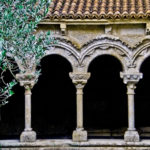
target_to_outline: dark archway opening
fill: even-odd
[[[142,139],[143,138],[149,138],[150,136],[150,116],[149,118],[150,110],[150,87],[150,72],[149,68],[150,64],[150,57],[148,57],[143,63],[139,71],[143,73],[143,79],[141,79],[137,85],[137,87],[135,97],[135,124],[138,131]]]
[[[115,57],[107,55],[102,55],[104,56],[100,56],[93,60],[89,67],[88,73],[89,72],[91,72],[91,77],[88,82],[84,89],[84,125],[85,129],[87,129],[91,138],[105,138],[103,137],[110,138],[123,138],[124,133],[127,128],[127,105],[126,86],[123,82],[119,75],[122,70],[122,67],[120,63]]]
[[[19,85],[19,82],[13,89],[14,93],[15,93],[12,97],[8,98],[8,104],[5,105],[0,108],[0,139],[19,139],[21,133],[24,129],[24,88]],[[9,71],[7,71],[3,74],[5,82],[8,83],[14,79],[14,78]],[[2,87],[2,83],[0,79],[0,81]],[[18,73],[18,71],[14,72],[17,73]]]
[[[24,88],[19,86],[20,85],[16,85],[16,86],[13,91],[14,91],[15,95],[14,95],[8,99],[9,103],[4,106],[3,105],[0,109],[0,139],[19,139],[20,137],[21,132],[24,130]]]
[[[52,55],[46,57],[42,59],[41,63],[41,67],[42,71],[37,84],[35,86],[33,90],[32,103],[32,125],[33,129],[37,132],[37,137],[41,139],[42,138],[71,138],[72,132],[75,129],[76,125],[76,96],[75,87],[72,82],[69,76],[69,72],[72,72],[72,69],[70,63],[64,58],[58,55]]]

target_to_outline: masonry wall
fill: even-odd
[[[146,35],[146,25],[144,24],[123,24],[105,25],[85,25],[87,24],[81,25],[77,25],[79,24],[73,25],[67,25],[66,30],[66,34],[64,35],[62,35],[60,27],[61,26],[57,24],[57,25],[50,24],[48,25],[39,25],[39,27],[37,32],[42,31],[46,31],[51,30],[55,36],[59,36],[63,38],[65,38],[70,41],[77,47],[80,49],[83,45],[98,37],[102,35],[113,35],[120,38],[120,40],[121,40],[126,43],[130,46],[133,47],[141,41]]]

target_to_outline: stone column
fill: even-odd
[[[73,131],[73,141],[79,142],[83,141],[87,141],[87,131],[84,130],[83,125],[83,89],[88,80],[90,76],[90,73],[70,73],[70,76],[72,80],[76,87],[76,95],[77,111],[77,127],[75,131]]]
[[[32,74],[17,74],[16,77],[19,81],[21,86],[24,86],[25,90],[25,128],[23,132],[21,133],[20,140],[22,142],[32,142],[36,141],[36,133],[32,130],[31,125],[31,93],[32,95],[31,90],[33,88],[35,81],[35,76]]]
[[[127,142],[138,142],[140,139],[138,132],[136,131],[135,124],[135,119],[134,100],[135,88],[136,88],[135,84],[142,78],[142,74],[140,73],[121,73],[121,77],[124,79],[124,83],[127,84],[127,88],[128,104],[128,128],[126,132],[125,131],[124,140]]]

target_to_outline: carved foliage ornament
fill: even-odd
[[[87,81],[90,77],[90,73],[69,73],[70,78],[71,78],[73,83],[75,84],[76,88],[83,88],[84,86],[87,82]]]
[[[96,57],[100,55],[106,55],[104,54],[112,55],[117,57],[119,56],[121,57],[120,61],[122,61],[121,63],[127,66],[126,68],[128,68],[129,65],[122,63],[127,61],[132,62],[130,54],[132,50],[131,49],[131,48],[124,43],[118,38],[111,37],[105,36],[101,36],[103,37],[99,37],[99,38],[92,41],[91,42],[90,44],[88,41],[88,44],[84,46],[83,46],[82,50],[80,63],[82,66],[88,66],[89,63],[90,65],[91,60]],[[83,63],[85,64],[83,65],[82,63]],[[124,60],[126,61],[123,61]]]
[[[34,86],[36,79],[36,77],[34,73],[25,73],[23,74],[17,74],[16,77],[18,81],[19,81],[21,86],[23,86],[27,89],[28,88],[32,89],[33,85]]]
[[[121,72],[120,75],[121,79],[122,77],[125,84],[131,83],[135,83],[139,82],[139,80],[143,78],[143,74],[141,73],[131,72],[125,73]]]

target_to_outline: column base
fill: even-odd
[[[20,138],[20,142],[35,142],[36,140],[36,132],[32,131],[24,131],[23,133],[22,131]]]
[[[140,140],[140,139],[139,135],[137,131],[131,131],[129,130],[125,132],[124,138],[125,142],[139,142]]]
[[[78,129],[74,131],[73,132],[73,141],[76,142],[82,142],[87,141],[87,131]]]

